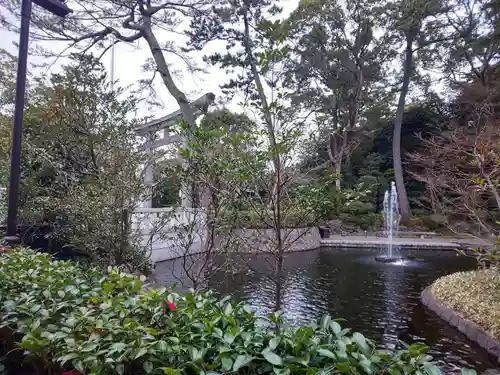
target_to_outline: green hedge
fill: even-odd
[[[223,220],[235,228],[260,229],[272,228],[273,224],[271,221],[273,217],[273,212],[263,207],[262,212],[258,212],[249,210],[238,210],[230,211],[224,214],[221,220]],[[313,227],[318,225],[320,221],[312,211],[306,215],[299,213],[289,212],[287,211],[282,219],[283,226],[287,228],[309,227]],[[263,219],[264,218],[270,221],[268,223],[264,222]]]
[[[247,306],[231,302],[229,298],[220,299],[210,292],[177,294],[164,288],[142,290],[143,284],[140,279],[111,268],[104,276],[96,269],[84,270],[69,262],[54,261],[48,256],[20,248],[0,255],[0,301],[3,342],[7,342],[5,331],[13,333],[19,351],[50,365],[53,375],[59,371],[74,369],[86,374],[165,374],[169,375],[268,374],[282,375],[297,374],[309,375],[324,374],[386,374],[395,375],[414,374],[440,375],[439,369],[431,363],[425,345],[416,344],[395,353],[377,350],[372,342],[359,333],[351,333],[326,315],[320,323],[297,329],[291,328],[282,322],[279,315],[273,314],[266,320],[259,319]]]

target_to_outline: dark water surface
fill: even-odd
[[[409,343],[425,343],[431,347],[431,354],[444,365],[447,373],[459,367],[471,367],[479,371],[498,367],[495,359],[420,304],[419,297],[422,290],[440,276],[455,272],[474,268],[475,264],[471,259],[457,256],[454,252],[428,250],[410,251],[419,261],[411,261],[403,265],[384,264],[373,261],[377,251],[362,249],[341,250],[325,248],[313,251],[288,254],[284,264],[284,284],[282,300],[283,315],[296,325],[318,319],[325,313],[348,320],[343,325],[363,334],[388,348],[394,348],[399,340]],[[252,268],[258,272],[250,273],[243,271],[215,275],[210,282],[210,287],[223,294],[231,294],[235,299],[248,303],[260,314],[267,314],[274,307],[275,285],[265,276],[271,273],[271,266],[263,255],[250,260]],[[171,283],[181,264],[170,261],[157,264],[157,281],[163,284]]]

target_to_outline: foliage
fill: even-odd
[[[157,178],[153,191],[153,207],[163,207],[176,206],[180,204],[179,192],[181,189],[181,184],[178,177],[174,172],[173,174],[171,168],[166,168]]]
[[[272,228],[272,225],[262,222],[261,217],[264,215],[268,217],[273,213],[269,212],[263,213],[258,213],[253,210],[232,210],[226,212],[228,222],[233,223],[234,228],[246,228],[251,229]],[[309,227],[315,227],[321,219],[312,212],[306,218],[302,217],[299,212],[296,216],[292,214],[286,217],[288,218],[283,223],[284,227],[288,228]],[[268,209],[261,207],[262,212]]]
[[[433,294],[441,301],[467,319],[477,324],[484,329],[492,336],[496,338],[500,338],[500,270],[496,268],[485,269],[456,273],[440,278],[433,284],[432,289]]]
[[[92,57],[75,57],[76,61],[65,67],[61,73],[54,74],[48,82],[40,81],[32,90],[25,115],[23,140],[22,171],[19,201],[20,223],[30,225],[50,224],[52,230],[51,237],[55,250],[60,250],[61,244],[75,248],[102,265],[123,265],[132,270],[147,272],[150,268],[145,251],[139,244],[139,239],[134,236],[131,220],[132,211],[149,192],[144,185],[141,170],[152,160],[137,149],[134,129],[135,121],[129,119],[136,106],[136,100],[129,97],[123,98],[123,90],[110,90],[104,67]],[[9,130],[2,128],[5,143],[10,143]],[[9,148],[2,149],[2,160],[9,160]],[[1,176],[8,176],[8,165],[3,165]],[[7,178],[1,184],[6,187]]]
[[[198,294],[191,292],[177,294],[164,288],[143,290],[142,282],[136,277],[124,274],[114,268],[104,275],[95,269],[83,270],[70,262],[53,262],[48,255],[37,254],[27,249],[18,249],[0,255],[0,310],[2,326],[12,329],[18,342],[17,350],[28,351],[31,358],[40,358],[51,366],[59,365],[68,369],[72,367],[82,373],[93,374],[219,374],[229,372],[245,374],[313,374],[321,373],[356,374],[388,373],[392,375],[421,374],[437,375],[441,372],[432,362],[425,345],[415,344],[392,353],[379,349],[360,333],[341,328],[340,323],[325,315],[319,323],[300,328],[291,328],[276,314],[270,314],[264,325],[246,305],[232,303],[229,298],[220,299],[209,292]]]
[[[259,229],[271,228],[272,235],[260,236],[269,240],[258,250],[269,254],[273,260],[273,282],[276,286],[275,310],[280,309],[283,258],[286,251],[293,243],[290,239],[294,229],[286,226],[294,220],[297,226],[304,227],[313,215],[321,211],[321,206],[325,201],[326,185],[324,181],[313,180],[313,174],[296,167],[296,151],[300,143],[304,141],[307,116],[301,114],[298,107],[291,104],[291,94],[287,88],[285,64],[290,55],[289,30],[281,19],[270,19],[281,12],[275,1],[245,1],[225,2],[219,7],[215,7],[211,15],[202,14],[191,23],[190,46],[201,51],[213,39],[226,40],[229,46],[224,53],[213,53],[206,60],[225,69],[230,79],[223,87],[228,94],[243,89],[249,95],[245,106],[254,112],[257,118],[255,130],[245,132],[253,137],[252,152],[239,153],[237,167],[231,170],[238,182],[232,189],[237,191],[236,200],[244,201],[245,210],[251,211],[252,217],[257,217],[261,224]],[[242,74],[233,75],[234,69],[242,70]],[[255,242],[243,236],[242,241]],[[307,234],[306,230],[301,232],[299,238]]]
[[[183,17],[189,18],[207,12],[215,1],[181,0],[176,1],[154,0],[139,0],[135,2],[127,1],[125,5],[122,0],[76,0],[70,5],[73,11],[64,18],[59,17],[49,12],[36,12],[31,19],[30,38],[35,44],[34,48],[47,58],[67,57],[66,53],[69,48],[56,52],[46,48],[45,41],[54,41],[65,42],[81,54],[94,53],[101,58],[112,46],[118,43],[132,45],[139,41],[145,41],[149,48],[151,55],[141,61],[144,72],[148,72],[152,75],[139,80],[137,89],[138,93],[148,89],[147,101],[152,105],[158,105],[158,99],[152,84],[157,72],[161,78],[164,86],[177,102],[185,121],[194,126],[197,107],[186,98],[186,94],[177,86],[173,78],[175,61],[169,60],[168,55],[176,57],[192,71],[197,71],[196,67],[178,44],[171,40],[160,37],[164,31],[177,33]],[[4,29],[19,32],[19,21],[15,17],[20,17],[19,3],[8,0],[0,2],[0,23]],[[90,14],[93,21],[88,23]]]
[[[412,173],[414,178],[426,184],[430,203],[435,211],[456,220],[467,220],[480,226],[482,232],[491,233],[495,232],[498,211],[500,207],[500,194],[498,180],[500,176],[499,141],[498,120],[500,98],[497,93],[500,82],[498,72],[492,71],[483,82],[477,82],[463,87],[456,104],[462,108],[439,133],[420,138],[424,149],[410,156],[413,165],[418,168]]]
[[[481,269],[494,268],[500,269],[500,239],[498,239],[494,247],[488,248],[476,248],[472,249],[471,253],[461,250],[457,251],[462,255],[470,256],[476,259],[478,265]]]
[[[12,55],[4,49],[0,49],[0,111],[1,115],[9,114],[12,112],[15,95],[15,82],[17,63],[17,59]],[[29,88],[27,91],[29,92]]]
[[[370,191],[362,201],[372,203],[372,213],[380,213],[383,209],[382,205],[385,192],[394,178],[392,166],[392,130],[394,118],[390,117],[369,121],[366,125],[367,134],[343,166],[343,187],[348,190],[355,188],[358,184],[363,183]],[[441,124],[446,118],[443,112],[447,108],[441,103],[424,103],[420,105],[408,106],[404,115],[401,150],[402,154],[407,156],[404,160],[405,179],[412,210],[421,215],[427,215],[433,211],[425,196],[426,185],[414,178],[412,173],[418,171],[418,166],[407,159],[409,154],[423,151],[422,141],[418,135],[426,138],[439,132],[442,128]],[[323,164],[328,161],[328,156],[324,145],[320,143],[303,153],[303,163],[314,167]],[[334,189],[332,189],[329,201],[330,202],[328,212],[332,219],[338,214],[337,201]]]
[[[396,179],[404,220],[413,210],[439,213],[439,208],[421,199],[426,183],[411,176],[407,154],[418,152],[421,141],[413,133],[430,129],[429,123],[440,124],[456,117],[466,118],[471,109],[455,99],[465,85],[472,85],[479,92],[487,86],[491,74],[497,69],[500,54],[498,32],[498,0],[407,0],[396,2],[356,0],[336,1],[314,0],[302,1],[286,16],[280,12],[280,2],[276,0],[255,1],[239,0],[140,0],[124,4],[122,0],[74,0],[75,11],[63,21],[46,12],[34,14],[31,37],[34,42],[50,40],[67,43],[82,54],[98,51],[104,55],[113,43],[133,44],[141,41],[151,55],[145,59],[143,68],[153,76],[140,80],[139,86],[151,88],[156,73],[179,106],[183,120],[194,128],[197,115],[205,112],[213,101],[191,102],[174,79],[176,58],[186,65],[190,72],[199,71],[186,53],[202,49],[213,42],[226,48],[211,50],[203,62],[221,67],[230,81],[221,84],[224,95],[240,94],[245,112],[255,114],[260,133],[259,140],[266,139],[274,167],[274,174],[298,167],[317,168],[334,167],[338,186],[350,188],[363,176],[374,176],[377,180],[377,198],[372,201],[374,212],[380,212],[381,198],[391,179]],[[13,16],[20,16],[17,1],[3,0],[0,4],[0,23],[7,29],[19,31]],[[2,99],[12,97],[13,74],[2,74]],[[163,31],[184,34],[190,38],[187,47],[178,39],[163,38]],[[288,149],[293,156],[284,163],[276,157],[277,150]],[[162,188],[171,202],[175,201],[174,189],[164,181]],[[2,68],[10,72],[15,65],[13,57],[2,59]],[[480,103],[481,98],[469,98],[469,104]],[[53,51],[44,49],[44,55],[58,55]],[[420,116],[432,106],[432,113]],[[319,174],[314,173],[310,180],[315,180]],[[289,160],[300,160],[295,166]],[[290,142],[292,134],[299,136]]]
[[[227,266],[226,262],[214,262],[215,257],[222,259],[229,259],[228,254],[238,251],[238,245],[232,234],[236,224],[232,220],[233,204],[239,196],[246,193],[250,179],[263,168],[256,163],[252,163],[250,167],[245,164],[243,160],[253,160],[255,140],[255,124],[245,115],[233,113],[226,109],[222,109],[205,114],[198,125],[192,126],[183,121],[179,122],[173,129],[178,140],[175,147],[185,166],[171,163],[164,169],[163,183],[170,184],[174,181],[179,186],[181,195],[185,197],[196,197],[193,208],[180,207],[175,209],[181,213],[180,218],[176,215],[165,219],[173,223],[165,237],[174,244],[173,249],[179,258],[175,263],[181,265],[184,278],[178,279],[182,284],[197,289],[206,285],[210,275]]]
[[[298,8],[291,14],[286,23],[292,35],[299,35],[288,63],[289,86],[293,93],[292,102],[303,107],[304,111],[314,111],[314,122],[318,125],[319,141],[326,146],[329,164],[335,167],[337,175],[336,184],[340,186],[341,167],[345,158],[355,150],[364,133],[363,120],[366,114],[382,103],[389,94],[382,83],[384,79],[381,69],[390,49],[386,44],[384,32],[380,30],[378,22],[382,19],[381,3],[358,0],[349,0],[344,3],[320,0],[300,2]]]
[[[447,51],[447,58],[434,60],[442,64],[441,68],[449,75],[447,79],[452,87],[460,87],[463,81],[467,81],[472,77],[480,82],[485,82],[491,68],[497,64],[500,56],[500,45],[498,39],[498,22],[499,18],[498,5],[494,0],[481,0],[472,2],[468,0],[455,0],[450,3],[454,11],[447,13],[448,29],[451,35],[445,42],[441,50]]]

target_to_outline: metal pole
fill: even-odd
[[[32,6],[32,0],[22,0],[20,36],[18,58],[18,64],[16,84],[16,89],[15,110],[12,134],[11,164],[9,188],[8,201],[7,231],[5,239],[11,247],[19,244],[19,239],[17,235],[17,218],[18,198],[19,184],[21,168],[21,153],[22,131],[23,115],[25,100],[26,72],[27,68],[28,51],[29,31]]]

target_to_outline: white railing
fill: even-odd
[[[171,259],[187,255],[198,253],[202,251],[206,232],[206,217],[204,212],[200,209],[184,207],[146,208],[140,207],[135,209],[132,218],[132,226],[133,232],[141,237],[142,246],[148,249],[150,257],[155,262]],[[186,239],[189,233],[193,236],[187,241]]]

